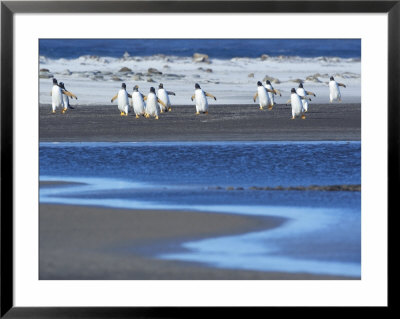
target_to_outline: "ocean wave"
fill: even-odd
[[[346,58],[326,56],[312,57],[290,56],[281,55],[277,56],[272,56],[264,54],[259,57],[254,58],[250,57],[218,58],[208,58],[207,61],[198,61],[192,56],[184,56],[186,57],[170,55],[158,54],[147,56],[133,56],[124,54],[122,57],[117,58],[108,56],[84,55],[77,58],[62,58],[56,59],[47,57],[43,55],[39,56],[39,64],[45,64],[50,62],[67,63],[71,62],[86,63],[96,63],[107,64],[115,62],[131,62],[154,61],[162,61],[168,63],[189,61],[198,63],[205,62],[211,63],[213,61],[249,62],[255,61],[284,62],[290,62],[299,63],[303,62],[332,63],[361,63],[361,58]]]

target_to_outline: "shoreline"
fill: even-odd
[[[179,251],[181,243],[190,240],[237,234],[280,227],[286,220],[278,217],[263,217],[170,210],[116,209],[71,205],[40,204],[39,209],[40,234],[39,241],[39,279],[44,280],[89,280],[93,279],[112,280],[221,280],[313,280],[325,280],[338,279],[357,280],[358,278],[342,276],[317,275],[301,273],[286,273],[214,268],[196,263],[157,259],[151,256],[167,251]]]
[[[361,103],[348,104],[344,103],[334,104],[311,104],[304,120],[299,119],[291,120],[291,107],[283,104],[276,104],[272,111],[259,111],[257,103],[250,104],[214,105],[210,102],[209,114],[195,115],[195,105],[180,105],[172,106],[172,111],[160,114],[159,120],[142,118],[136,119],[132,112],[126,117],[121,117],[116,105],[78,106],[72,110],[68,110],[66,114],[51,114],[51,105],[40,105],[39,110],[39,142],[127,142],[202,141],[361,141]]]

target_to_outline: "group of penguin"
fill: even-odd
[[[129,97],[133,101],[131,103],[137,119],[141,116],[148,118],[150,117],[159,118],[159,112],[163,113],[166,112],[171,111],[171,105],[169,95],[175,95],[175,93],[170,91],[165,90],[161,82],[156,95],[154,86],[150,88],[150,92],[145,96],[139,92],[137,84],[133,89],[132,95],[126,92],[126,84],[123,82],[119,91],[111,100],[112,103],[115,99],[118,99],[118,107],[121,116],[127,116],[129,109]],[[195,100],[196,108],[196,114],[204,113],[208,114],[208,104],[207,97],[212,97],[216,101],[216,97],[209,93],[203,91],[197,82],[195,85],[195,94],[191,97],[191,101]]]
[[[129,94],[126,89],[126,84],[122,83],[121,87],[117,94],[110,100],[112,102],[117,99],[119,112],[121,116],[128,116],[130,106],[132,106],[137,119],[142,115],[146,118],[153,117],[158,120],[160,113],[171,111],[171,103],[168,95],[175,95],[175,93],[170,91],[165,90],[161,82],[156,95],[155,87],[151,87],[147,97],[140,93],[137,85],[134,86],[132,94]],[[292,112],[292,119],[299,117],[305,120],[305,114],[308,110],[308,101],[311,101],[309,95],[317,96],[312,92],[305,90],[301,82],[297,89],[291,88],[291,97],[285,104],[291,104]],[[74,109],[69,103],[69,97],[77,99],[75,95],[67,90],[63,82],[58,83],[56,79],[53,79],[52,98],[52,113],[56,113],[56,109],[61,107],[64,114],[68,108]],[[260,109],[263,110],[265,106],[271,111],[275,103],[274,96],[278,94],[282,96],[279,90],[273,88],[271,82],[267,79],[265,87],[259,80],[257,83],[257,93],[253,96],[253,101],[259,100]],[[198,82],[195,85],[195,92],[191,97],[191,101],[195,100],[196,112],[197,115],[201,113],[208,114],[208,103],[207,96],[216,99],[216,97],[202,90]],[[336,82],[331,75],[329,84],[330,94],[330,100],[331,104],[335,100],[341,101],[341,95],[339,87],[346,87],[344,84]],[[130,97],[131,103],[129,101]]]
[[[303,119],[306,119],[305,114],[308,110],[308,101],[312,100],[307,96],[310,95],[316,96],[315,93],[305,90],[302,83],[300,83],[298,89],[292,88],[291,91],[291,95],[290,99],[285,104],[291,104],[292,112],[292,120],[299,116]],[[254,103],[258,96],[260,108],[262,111],[266,107],[271,111],[275,103],[274,99],[274,95],[281,94],[278,89],[274,89],[270,81],[267,79],[265,87],[259,80],[257,83],[258,87],[257,92],[253,98]],[[341,95],[340,91],[339,86],[346,87],[344,84],[336,82],[332,75],[329,82],[330,96],[330,104],[335,100],[341,101]]]
[[[122,83],[121,89],[119,91],[111,100],[112,103],[116,99],[118,99],[118,108],[120,111],[121,116],[128,116],[129,106],[129,98],[133,99],[132,100],[132,105],[137,119],[140,116],[144,116],[147,118],[153,116],[158,120],[159,113],[159,109],[158,105],[160,105],[160,111],[162,112],[171,110],[171,104],[169,99],[169,95],[175,95],[175,93],[166,91],[163,87],[162,82],[159,87],[158,95],[156,95],[154,87],[151,87],[149,94],[146,96],[144,96],[139,92],[137,84],[133,89],[132,95],[128,94],[126,90],[126,84]],[[147,102],[145,105],[145,100]]]

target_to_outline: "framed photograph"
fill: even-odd
[[[73,317],[170,318],[224,314],[232,308],[248,317],[249,312],[284,308],[288,311],[307,311],[329,307],[346,307],[390,309],[389,282],[389,215],[398,181],[398,131],[399,31],[400,3],[396,1],[169,1],[1,1],[1,317]]]

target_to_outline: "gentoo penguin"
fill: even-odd
[[[296,93],[301,97],[306,97],[307,95],[311,95],[316,96],[313,92],[307,91],[304,88],[302,83],[300,83],[298,88],[296,89]],[[307,112],[308,110],[308,100],[306,99],[302,99],[302,103],[304,112]]]
[[[340,83],[338,83],[335,81],[333,75],[332,77],[331,75],[329,84],[330,94],[330,102],[331,104],[333,100],[339,100],[337,101],[341,102],[341,94],[339,88],[339,86],[343,86],[345,89],[346,87],[344,84]]]
[[[59,86],[57,80],[58,79],[53,78],[53,85],[51,93],[52,99],[52,113],[55,114],[56,112],[56,110],[59,106],[62,110],[62,113],[65,113],[66,108],[64,108],[63,95],[62,90]]]
[[[292,113],[292,119],[294,120],[296,116],[300,116],[301,114],[301,118],[304,119],[306,118],[304,114],[303,109],[302,99],[306,99],[311,100],[311,99],[307,97],[303,97],[299,96],[296,92],[296,89],[292,88],[291,91],[291,98],[287,101],[287,105],[289,103],[291,103]]]
[[[281,94],[279,90],[274,89],[270,81],[268,80],[266,80],[266,83],[265,88],[273,91],[275,94],[279,94],[281,97]],[[271,101],[271,104],[273,107],[275,103],[274,98],[274,94],[268,91],[268,95]]]
[[[60,82],[59,85],[61,89],[63,94],[64,110],[67,108],[74,109],[69,103],[69,97],[77,99],[77,98],[73,93],[68,91],[65,87],[64,83],[62,82]]]
[[[262,110],[267,106],[269,110],[271,110],[273,106],[273,105],[269,97],[268,92],[272,93],[276,93],[273,90],[265,88],[259,80],[257,83],[258,87],[257,89],[257,93],[254,95],[253,100],[255,102],[258,96],[260,106],[260,110]]]
[[[159,87],[157,94],[158,98],[162,101],[163,101],[167,108],[164,108],[160,103],[160,109],[161,113],[169,111],[171,111],[171,105],[169,97],[169,95],[175,95],[175,93],[170,91],[166,91],[164,88],[162,82],[161,84],[160,82]]]
[[[208,114],[208,104],[207,97],[215,98],[213,99],[216,100],[216,97],[211,94],[206,92],[201,89],[199,84],[197,82],[195,85],[195,92],[193,96],[192,94],[191,100],[195,99],[196,109],[196,115],[200,115],[200,111],[202,113]]]
[[[132,103],[133,109],[137,119],[141,115],[145,116],[145,104],[142,93],[141,94],[138,90],[138,85],[135,85],[133,89],[132,98]]]
[[[162,101],[156,96],[155,89],[154,87],[151,87],[148,95],[143,98],[146,102],[146,118],[148,118],[151,116],[155,117],[155,119],[159,119],[159,108],[158,103],[165,107],[166,109],[166,106],[163,101]]]
[[[120,115],[123,116],[123,115],[128,116],[129,102],[129,98],[131,98],[131,95],[127,93],[126,88],[126,84],[124,83],[122,83],[121,88],[117,94],[111,99],[111,102],[118,98],[118,108],[120,111],[121,112]]]

